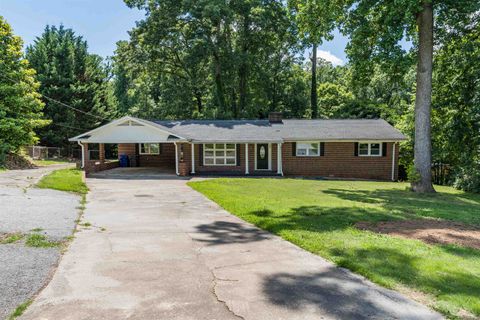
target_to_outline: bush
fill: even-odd
[[[471,192],[480,193],[480,165],[472,165],[466,166],[460,168],[457,172],[455,176],[454,184],[453,184],[455,188],[465,191]]]
[[[410,183],[414,183],[419,182],[421,178],[419,172],[418,172],[413,164],[412,164],[408,167],[407,172],[407,178]]]

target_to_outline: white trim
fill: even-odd
[[[192,142],[191,147],[191,164],[192,168],[191,170],[191,174],[195,174],[195,157],[194,146],[195,146]]]
[[[321,153],[321,145],[320,141],[297,141],[295,145],[296,150],[295,151],[295,156],[298,157],[320,157]],[[312,155],[308,154],[308,150],[310,149],[307,149],[307,154],[303,155],[299,155],[298,152],[298,146],[299,142],[301,144],[317,144],[318,146],[318,154],[316,155]]]
[[[317,141],[329,143],[334,142],[343,142],[347,143],[348,142],[361,142],[359,141],[366,142],[371,142],[375,143],[380,142],[399,142],[407,140],[408,139],[398,139],[394,140],[378,139],[379,140],[373,139],[367,139],[365,140],[360,138],[355,140],[347,139],[343,140],[339,139],[334,140],[330,140],[322,138],[318,138],[300,139],[291,139],[287,138],[289,139],[284,139],[283,143],[284,142],[300,142]]]
[[[383,143],[384,141],[381,142],[377,141],[360,141],[359,140],[358,145],[357,153],[359,157],[382,157],[383,155]],[[360,154],[360,145],[363,144],[367,144],[368,146],[368,154],[364,155]],[[371,154],[371,144],[379,144],[379,154]]]
[[[147,143],[141,142],[143,143],[138,143],[139,149],[139,154],[142,155],[160,155],[160,143]],[[158,151],[159,152],[155,153],[150,152],[150,147],[148,152],[142,152],[142,144],[148,145],[157,144],[158,146]]]
[[[82,170],[85,166],[85,152],[84,148],[85,146],[79,141],[77,141],[78,145],[80,145],[81,149],[82,156],[81,165]]]
[[[178,146],[176,142],[174,142],[175,150],[175,163],[176,175],[179,175],[178,160]]]
[[[203,144],[203,165],[206,166],[237,166],[237,145],[238,144],[234,143],[229,142],[231,143],[209,143]],[[223,159],[225,160],[225,164],[216,164],[216,157],[217,159],[216,152],[216,144],[222,144],[224,145],[224,149],[218,151],[224,151],[224,154]],[[232,151],[231,149],[227,149],[227,144],[233,144],[234,146],[234,150],[235,154],[234,159],[235,160],[234,164],[227,164],[227,158],[232,158],[231,156],[227,157],[226,153],[228,152],[226,151]],[[211,144],[214,146],[213,149],[209,149],[209,151],[213,151],[213,158],[209,156],[207,158],[205,155],[206,150],[206,146],[207,144]],[[207,159],[205,158],[213,159],[213,164],[206,164],[205,160]]]
[[[257,144],[256,142],[255,145],[255,155],[254,160],[255,165],[254,167],[256,171],[271,171],[272,166],[271,159],[272,161],[271,152],[272,148],[271,147],[271,143],[257,143],[259,144],[267,144],[268,146],[268,153],[267,151],[268,157],[268,168],[266,169],[258,169],[257,166]]]
[[[392,175],[391,180],[394,181],[395,181],[395,157],[396,147],[396,143],[393,143],[392,146]]]
[[[187,140],[172,132],[165,130],[161,128],[156,124],[146,120],[136,118],[129,116],[124,116],[124,117],[114,120],[106,124],[86,132],[69,139],[69,141],[82,141],[91,142],[87,139],[81,139],[81,137],[86,135],[90,135],[98,131],[109,127],[114,126],[126,121],[130,121],[135,122],[160,131],[166,134],[175,136],[182,140]],[[92,139],[91,143],[100,143],[102,142],[93,141]],[[164,141],[167,142],[172,142],[170,141]],[[107,141],[103,143],[108,143]],[[113,142],[116,143],[118,142]]]
[[[249,173],[249,156],[248,151],[249,145],[247,142],[245,145],[245,174],[248,175]]]
[[[277,145],[277,174],[279,174],[283,176],[282,153],[282,145],[283,144],[279,143]]]

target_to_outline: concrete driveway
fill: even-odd
[[[107,177],[87,180],[90,190],[87,207],[83,220],[90,222],[93,226],[78,233],[49,285],[44,289],[24,315],[23,319],[264,319],[439,319],[441,316],[395,292],[380,288],[361,278],[297,247],[236,218],[187,186],[184,179],[120,179]]]

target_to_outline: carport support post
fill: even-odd
[[[249,173],[249,159],[248,150],[249,146],[247,142],[245,145],[245,174],[248,175]]]
[[[176,173],[177,177],[179,175],[178,162],[178,146],[176,142],[174,142],[175,150],[175,165]]]
[[[279,143],[277,145],[277,174],[279,174],[283,176],[282,163],[282,145],[283,144]]]
[[[195,144],[191,143],[191,166],[192,166],[191,170],[191,174],[195,174],[195,158],[194,149],[194,145]]]
[[[105,148],[103,143],[100,143],[99,146],[99,159],[101,163],[102,161],[102,164],[105,160]]]

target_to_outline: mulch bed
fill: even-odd
[[[388,221],[375,223],[367,222],[359,222],[354,225],[359,229],[371,231],[379,233],[415,239],[423,241],[430,244],[453,244],[461,246],[468,247],[480,250],[480,229],[471,227],[458,222],[438,220],[428,219],[414,219],[416,220]]]

